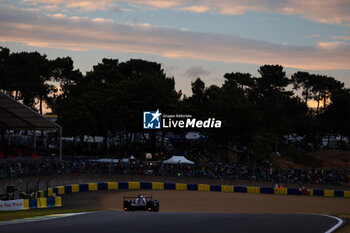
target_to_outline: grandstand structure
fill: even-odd
[[[58,124],[41,115],[10,96],[0,91],[0,129],[3,130],[52,130],[59,131],[59,152],[60,160],[62,160],[62,127]],[[36,135],[34,132],[34,149],[36,146]]]

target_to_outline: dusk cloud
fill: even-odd
[[[227,62],[243,63],[260,65],[267,64],[279,64],[289,67],[324,70],[331,69],[350,69],[350,45],[344,42],[330,41],[321,42],[313,46],[299,46],[275,44],[253,39],[243,38],[239,36],[197,32],[158,27],[142,24],[133,25],[116,23],[111,20],[101,18],[89,19],[76,17],[70,18],[64,15],[50,15],[34,11],[21,10],[11,7],[0,7],[0,41],[17,42],[32,46],[64,49],[69,50],[82,50],[99,49],[111,51],[155,54],[170,58],[183,58]]]
[[[333,36],[332,39],[341,40],[346,40],[344,41],[349,40],[350,40],[350,36]]]
[[[350,1],[346,0],[335,0],[329,1],[309,0],[305,1],[297,0],[248,0],[244,1],[238,0],[219,0],[215,1],[211,0],[97,0],[99,1],[91,0],[22,0],[26,3],[31,3],[35,5],[40,4],[44,4],[49,9],[56,9],[60,6],[66,8],[80,9],[88,11],[99,10],[105,10],[109,8],[114,7],[121,3],[127,3],[136,6],[147,6],[154,9],[167,9],[189,11],[199,13],[205,13],[207,12],[219,14],[224,14],[239,15],[248,12],[255,12],[274,13],[296,15],[300,15],[311,20],[329,24],[344,24],[346,25],[350,23]]]
[[[204,13],[209,11],[211,9],[207,6],[201,5],[197,6],[193,6],[181,8],[181,10],[186,11],[197,13]]]

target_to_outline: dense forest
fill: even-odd
[[[302,137],[304,145],[317,145],[321,139],[334,134],[341,135],[342,138],[350,136],[350,90],[344,87],[343,83],[332,77],[300,71],[287,77],[282,65],[264,65],[259,68],[260,77],[254,77],[248,73],[235,72],[224,74],[224,82],[222,86],[212,85],[208,86],[198,77],[192,84],[192,96],[186,96],[175,89],[175,79],[166,75],[160,64],[148,61],[132,59],[126,62],[120,62],[115,59],[104,59],[84,75],[78,70],[74,69],[73,62],[69,56],[52,60],[37,52],[29,52],[11,53],[9,49],[0,47],[0,90],[12,96],[42,114],[44,103],[59,116],[58,123],[62,125],[65,136],[81,137],[85,135],[111,137],[117,134],[124,134],[126,150],[132,149],[133,135],[151,134],[151,144],[154,145],[155,139],[159,131],[147,131],[142,129],[142,111],[159,109],[166,114],[176,113],[191,114],[200,120],[212,117],[222,120],[222,129],[207,129],[201,133],[207,136],[208,142],[214,145],[223,145],[227,146],[244,145],[261,158],[268,156],[272,151],[276,151],[289,135]],[[317,108],[313,109],[307,107],[308,101],[317,101]],[[185,129],[180,129],[175,133],[184,134]]]

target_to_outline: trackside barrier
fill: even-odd
[[[290,195],[301,195],[301,190],[296,188],[288,188],[287,190],[287,194]]]
[[[210,185],[210,191],[222,192],[221,191],[221,185]]]
[[[47,203],[47,207],[55,207],[56,203],[55,199],[56,201],[56,198],[54,197],[50,197],[46,198],[47,200],[46,205]]]
[[[49,197],[47,198],[43,197],[39,197],[41,198],[27,199],[6,200],[4,201],[0,200],[0,214],[2,210],[3,211],[25,210],[32,209],[43,208],[58,207],[62,206],[62,204],[61,197]]]
[[[38,208],[38,200],[36,199],[29,199],[28,204],[28,208],[31,209]]]
[[[271,187],[261,187],[260,189],[260,193],[263,194],[274,194],[274,189]]]
[[[164,183],[162,182],[152,182],[152,189],[155,190],[164,190]]]
[[[87,184],[81,184],[77,185],[72,185],[72,192],[73,192],[73,186],[75,190],[74,191],[76,192],[80,192],[78,191],[82,192],[86,192],[89,191],[89,185]]]
[[[65,194],[65,190],[64,186],[58,186],[53,188],[53,193],[56,195],[61,195]]]
[[[39,197],[43,197],[45,193],[44,194],[44,190],[40,190],[39,193],[40,193]]]
[[[75,193],[80,191],[80,185],[76,184],[74,185],[72,185],[72,193]]]
[[[234,186],[225,185],[221,185],[221,192],[234,192]]]
[[[313,196],[324,196],[324,190],[319,190],[313,189]]]
[[[128,189],[132,190],[133,189],[140,189],[140,182],[128,182]]]
[[[279,195],[287,195],[288,193],[287,188],[274,188],[274,194]]]
[[[67,185],[65,186],[64,187],[64,192],[65,194],[72,193],[72,186],[74,185]]]
[[[53,195],[53,188],[49,188],[46,190],[44,190],[44,196],[47,197],[52,197]]]
[[[118,182],[107,182],[108,186],[108,190],[115,190],[119,189],[119,187]]]
[[[337,197],[344,197],[344,191],[334,191],[334,196]]]
[[[198,191],[198,184],[187,184],[187,190],[196,191]]]
[[[47,204],[46,201],[47,203],[47,198],[41,197],[42,198],[37,198],[37,208],[47,208]]]
[[[247,193],[251,193],[260,194],[260,188],[258,187],[247,187]]]
[[[88,191],[97,191],[98,189],[98,184],[96,183],[88,183]]]
[[[223,192],[236,192],[243,193],[264,194],[287,195],[302,195],[311,196],[334,197],[346,197],[350,198],[350,191],[324,190],[312,189],[284,188],[261,187],[222,185],[196,184],[175,183],[167,182],[138,182],[134,181],[130,182],[119,181],[117,182],[102,182],[96,183],[76,184],[61,186],[50,188],[45,191],[41,190],[35,194],[39,201],[39,202],[34,205],[34,201],[28,200],[28,206],[41,206],[45,208],[45,202],[40,199],[44,197],[48,198],[49,197],[78,192],[87,192],[105,190],[119,190],[117,189],[126,190],[168,190],[191,191],[200,191]],[[48,205],[47,201],[46,205]]]
[[[234,186],[234,192],[238,192],[247,193],[247,187],[241,186]]]
[[[140,182],[140,189],[142,189],[151,190],[152,188],[152,183],[150,182]]]
[[[23,199],[23,209],[29,209],[29,199]]]
[[[334,191],[332,190],[324,190],[324,196],[327,197],[334,197]]]
[[[313,196],[313,194],[314,190],[312,189],[309,190],[309,195],[312,196]]]
[[[128,189],[129,187],[129,186],[128,182],[118,182],[118,188],[121,189]]]
[[[175,184],[176,190],[183,190],[181,191],[187,190],[187,185],[183,183],[177,183]]]
[[[33,209],[42,208],[57,207],[61,207],[62,205],[62,201],[60,196],[56,196],[58,197],[50,197],[46,198],[42,197],[43,198],[28,199],[24,199],[23,202],[24,209]]]
[[[175,190],[176,188],[174,187],[176,187],[175,183],[164,183],[164,190]]]
[[[57,196],[59,197],[55,197],[55,206],[59,207],[62,206],[62,201],[61,197]]]
[[[99,183],[97,183],[97,190],[93,190],[95,191],[100,190],[108,190],[108,183],[106,182],[102,182],[104,183],[101,182]]]
[[[210,185],[206,184],[198,184],[198,191],[210,191]]]

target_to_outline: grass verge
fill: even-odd
[[[81,209],[77,209],[57,208],[50,208],[46,209],[31,209],[27,210],[9,211],[1,211],[0,214],[0,221],[10,220],[19,219],[30,217],[34,217],[47,215],[56,214],[71,213],[86,212],[95,211],[97,210]]]

